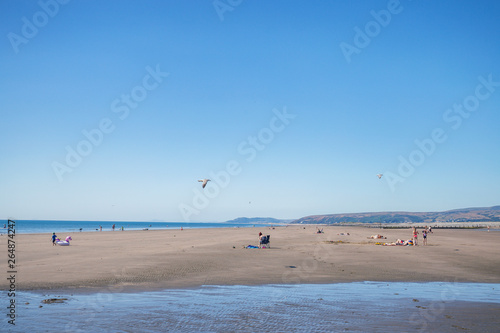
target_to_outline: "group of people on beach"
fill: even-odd
[[[432,228],[430,227],[425,226],[423,230],[422,229],[423,245],[427,245],[427,237],[429,233],[432,233]],[[418,235],[419,233],[415,226],[412,228],[413,236],[413,246],[419,245],[418,244]]]
[[[406,240],[398,239],[394,242],[390,243],[376,243],[377,245],[394,246],[398,245],[409,246],[417,246],[418,244],[418,238],[419,232],[416,227],[412,227],[412,236],[411,238]],[[422,231],[423,243],[423,245],[427,245],[427,238],[429,233],[432,233],[432,230],[429,226],[429,229],[426,225]],[[387,238],[380,235],[372,235],[369,239]]]

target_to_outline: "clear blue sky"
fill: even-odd
[[[500,205],[500,19],[500,1],[434,1],[426,0],[376,1],[82,1],[30,1],[8,0],[0,2],[0,92],[1,129],[0,134],[0,218],[28,219],[223,221],[242,216],[267,216],[289,219],[318,214],[378,211],[441,211],[455,208]],[[197,179],[212,178],[204,190]],[[221,180],[212,175],[228,172],[233,173]]]

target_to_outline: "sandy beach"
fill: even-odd
[[[322,226],[324,233],[316,234],[316,226],[282,226],[273,228],[229,228],[147,231],[81,232],[71,234],[73,240],[70,246],[52,246],[50,234],[16,234],[16,262],[17,266],[16,285],[19,290],[38,290],[63,289],[96,291],[100,290],[115,291],[132,291],[194,287],[202,285],[247,285],[303,283],[327,283],[361,281],[401,281],[424,282],[431,281],[500,283],[500,254],[498,247],[500,232],[481,229],[438,229],[428,236],[428,245],[423,246],[421,232],[418,246],[384,246],[375,244],[411,238],[411,229],[381,229],[358,227]],[[247,249],[247,245],[258,245],[258,232],[271,235],[271,247],[264,249]],[[5,291],[9,288],[7,279],[1,279],[0,288]],[[387,239],[367,239],[374,234],[382,234]],[[7,266],[7,257],[3,256],[2,265]],[[69,235],[57,234],[62,239]],[[6,235],[1,240],[5,247]]]

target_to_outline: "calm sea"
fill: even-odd
[[[16,314],[15,326],[8,324],[9,317],[3,316],[0,328],[2,332],[206,332],[465,332],[498,332],[500,307],[500,284],[460,283],[402,283],[362,282],[358,283],[243,286],[206,286],[190,289],[175,289],[152,292],[131,293],[111,292],[111,288],[103,288],[102,292],[90,294],[48,294],[17,292],[15,296]],[[0,292],[1,307],[6,314],[9,300],[7,292]],[[66,298],[65,303],[43,304],[43,300],[50,298]]]
[[[15,230],[16,234],[29,233],[54,233],[77,232],[81,231],[88,232],[98,231],[101,225],[103,231],[111,231],[114,224],[115,230],[119,230],[123,227],[126,230],[142,230],[146,228],[150,230],[179,229],[201,228],[254,227],[252,226],[261,227],[266,225],[260,224],[242,224],[222,223],[168,222],[139,222],[117,221],[63,221],[41,220],[15,220]],[[0,233],[6,233],[8,228],[7,224],[7,220],[0,220]]]
[[[121,230],[122,226],[126,230],[141,230],[146,229],[153,230],[176,229],[208,228],[224,228],[265,227],[272,224],[243,224],[219,222],[209,222],[205,223],[195,222],[140,222],[118,221],[64,221],[60,220],[56,221],[52,220],[15,220],[15,230],[16,234],[36,233],[53,233],[80,232],[78,231],[91,232],[98,231],[101,225],[103,231],[112,231],[113,223],[115,226],[115,230]],[[7,220],[0,220],[0,234],[7,234]],[[500,231],[500,229],[491,229],[491,231]],[[476,230],[483,231],[487,231],[485,228]]]

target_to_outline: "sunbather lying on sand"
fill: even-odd
[[[367,238],[370,239],[384,239],[388,238],[381,235],[377,234],[378,235],[373,235]]]
[[[403,240],[399,239],[395,242],[391,243],[375,243],[379,245],[390,246],[394,246],[401,245],[399,246],[413,245],[413,241],[411,240]]]
[[[413,241],[411,240],[403,240],[399,239],[396,241],[396,245],[413,245]]]

